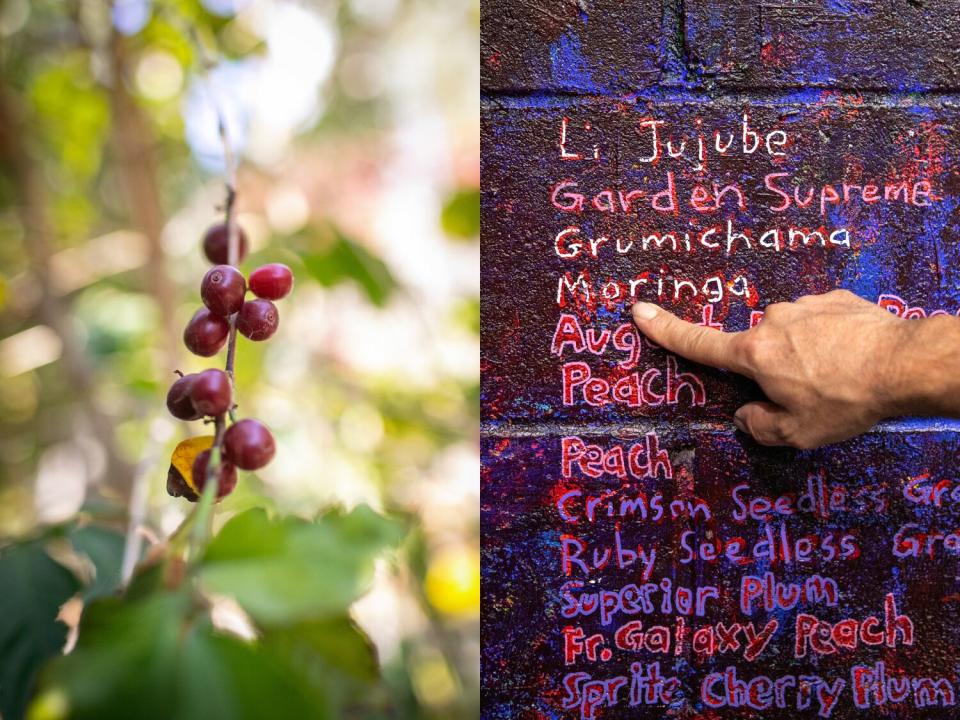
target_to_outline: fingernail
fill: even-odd
[[[633,305],[632,312],[635,319],[642,320],[649,320],[655,317],[658,309],[657,306],[649,303],[637,303]]]
[[[735,426],[739,431],[743,432],[747,432],[745,424],[739,415],[735,414],[733,417],[733,422]]]

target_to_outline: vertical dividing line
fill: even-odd
[[[689,55],[686,34],[686,15],[685,0],[664,0],[661,28],[661,51],[663,59],[661,70],[662,75],[660,85],[667,87],[687,86],[689,76]]]

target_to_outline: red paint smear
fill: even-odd
[[[785,33],[778,33],[776,36],[764,43],[761,47],[759,56],[761,61],[764,65],[776,68],[784,68],[797,63],[799,58],[798,54],[790,42],[791,38]]]

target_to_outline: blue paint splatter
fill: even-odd
[[[557,84],[567,89],[576,90],[584,92],[600,92],[594,81],[592,74],[586,59],[582,54],[581,41],[575,30],[571,29],[562,35],[550,48],[552,75]]]

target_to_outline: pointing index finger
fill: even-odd
[[[638,329],[663,348],[695,362],[714,367],[728,369],[748,376],[752,374],[736,343],[741,333],[729,333],[684,321],[658,306],[647,303],[636,303],[632,309],[633,319]]]

